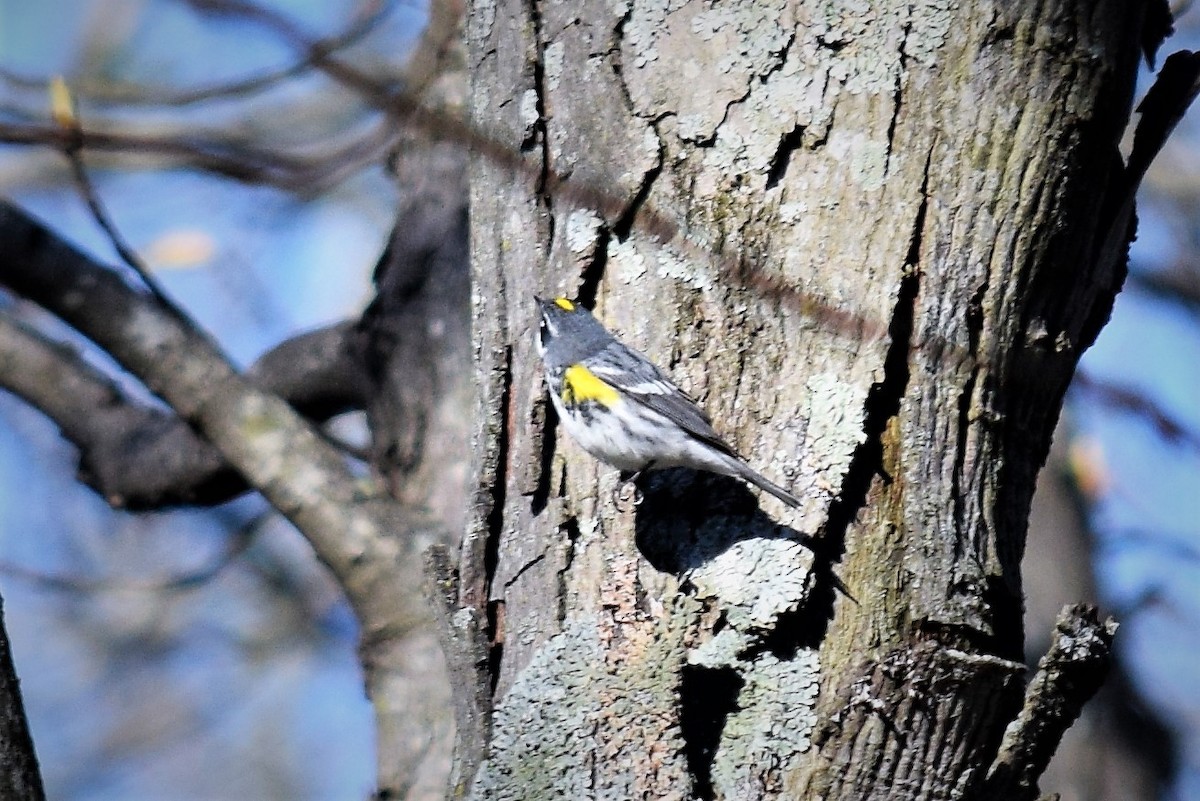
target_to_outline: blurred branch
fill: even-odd
[[[194,589],[213,580],[252,545],[268,515],[264,513],[258,515],[231,533],[221,550],[204,565],[173,576],[154,579],[133,579],[109,576],[104,577],[57,575],[32,570],[13,563],[0,562],[0,573],[27,581],[49,589],[71,593],[88,594],[110,591],[132,591],[148,593],[173,593]]]
[[[1159,406],[1153,400],[1134,390],[1118,386],[1109,382],[1093,378],[1083,370],[1077,370],[1073,380],[1073,388],[1089,395],[1099,402],[1110,407],[1135,414],[1145,419],[1153,425],[1160,436],[1174,443],[1185,444],[1200,451],[1200,434]]]
[[[409,776],[420,754],[404,736],[405,727],[387,695],[404,685],[412,671],[403,644],[410,635],[426,629],[430,616],[421,592],[423,577],[417,550],[424,537],[440,538],[434,525],[405,511],[382,493],[357,481],[338,454],[280,398],[259,389],[238,373],[204,335],[186,325],[151,298],[132,291],[116,274],[83,254],[13,205],[0,202],[0,281],[12,291],[41,305],[93,340],[167,402],[221,452],[222,456],[304,535],[346,593],[361,625],[360,655],[379,723],[380,788],[385,793]]]
[[[331,185],[364,166],[378,161],[394,146],[399,134],[397,119],[419,109],[418,95],[437,74],[447,50],[455,39],[461,2],[438,4],[431,12],[430,21],[400,78],[407,88],[398,92],[392,85],[330,56],[377,24],[390,4],[381,0],[367,0],[355,15],[358,21],[343,35],[326,39],[311,39],[284,16],[248,3],[196,1],[192,4],[202,12],[237,15],[253,23],[266,26],[303,53],[299,62],[305,69],[318,68],[337,81],[353,89],[368,105],[385,112],[385,118],[339,147],[322,146],[325,152],[305,155],[282,153],[215,133],[205,138],[182,132],[178,135],[138,134],[99,125],[78,132],[77,147],[138,156],[157,155],[241,181],[268,184],[309,194]],[[65,151],[76,143],[70,134],[35,123],[0,122],[0,142],[48,146]],[[449,122],[436,113],[435,119],[421,127],[426,129]],[[36,83],[41,88],[49,87],[49,83]]]
[[[130,105],[156,105],[180,107],[218,99],[225,99],[249,95],[273,88],[288,79],[310,71],[314,65],[311,56],[305,56],[286,66],[239,80],[186,89],[173,89],[161,86],[114,84],[81,76],[73,81],[78,96],[91,102]],[[371,33],[397,4],[388,0],[367,0],[354,13],[348,27],[340,33],[316,41],[315,45],[322,52],[335,53],[358,42]],[[34,92],[43,98],[50,85],[50,79],[23,75],[0,65],[0,80],[12,88]]]
[[[304,60],[324,72],[330,77],[355,91],[367,102],[383,112],[398,114],[412,111],[416,105],[414,92],[410,89],[406,91],[395,91],[380,81],[346,62],[332,57],[332,50],[320,40],[312,39],[297,25],[283,15],[265,7],[241,0],[183,0],[186,4],[201,12],[235,17],[268,29],[303,54]]]
[[[1177,266],[1164,271],[1140,271],[1131,273],[1129,281],[1145,292],[1161,300],[1181,305],[1192,314],[1200,314],[1200,275],[1193,270]]]
[[[337,149],[314,155],[289,154],[245,144],[188,136],[157,136],[82,129],[78,133],[80,147],[142,158],[156,156],[170,159],[169,164],[183,164],[247,183],[272,185],[283,189],[313,193],[331,184],[339,176],[381,157],[395,137],[391,125],[378,125],[364,134],[359,134]],[[71,144],[71,135],[54,125],[0,122],[0,142],[12,144],[40,145],[62,150]]]
[[[81,146],[93,150],[151,156],[171,157],[189,165],[245,182],[287,185],[291,175],[311,168],[311,160],[287,155],[242,144],[234,145],[214,140],[189,137],[155,136],[117,133],[84,129],[79,132]],[[0,142],[12,144],[41,145],[61,150],[69,144],[71,135],[55,125],[39,124],[20,124],[0,122]]]
[[[41,334],[5,316],[0,316],[0,385],[47,415],[80,451],[79,478],[100,493],[111,506],[139,509],[175,504],[220,502],[245,490],[245,482],[225,464],[219,453],[174,415],[127,397],[110,378],[86,362],[74,349],[45,339]]]
[[[367,380],[352,342],[354,323],[339,323],[295,336],[282,342],[261,356],[247,371],[247,377],[263,388],[286,399],[292,407],[309,419],[323,421],[343,412],[362,408],[368,391]]]
[[[461,24],[466,12],[466,0],[437,0],[428,4],[429,19],[416,46],[407,61],[401,77],[408,92],[415,95],[424,94],[429,86],[448,69],[455,69],[445,63],[459,47],[463,38]]]
[[[65,437],[80,450],[79,477],[115,507],[137,510],[222,503],[246,491],[246,481],[230,467],[218,451],[176,415],[129,397],[111,378],[85,360],[74,348],[47,339],[42,333],[0,313],[0,386],[25,400],[56,423]],[[363,378],[347,348],[351,324],[341,324],[289,339],[263,356],[247,374],[257,385],[284,398],[303,415],[319,421],[362,404]]]

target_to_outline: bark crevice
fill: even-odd
[[[922,236],[928,204],[927,186],[923,186],[921,202],[915,216],[905,268],[906,272],[901,279],[889,326],[890,345],[884,360],[882,380],[871,385],[864,407],[863,441],[857,446],[845,473],[839,493],[830,504],[823,537],[841,543],[858,513],[867,503],[869,489],[875,477],[880,476],[890,483],[893,478],[884,471],[885,434],[890,420],[898,414],[910,380],[909,354],[911,350],[920,281],[919,262]]]
[[[713,763],[728,716],[738,709],[738,696],[745,682],[733,667],[714,668],[697,665],[685,665],[681,671],[679,720],[689,771],[693,778],[693,798],[697,801],[712,801],[716,798],[712,778]]]
[[[504,524],[504,513],[506,501],[510,452],[512,389],[513,372],[512,365],[512,346],[504,349],[502,382],[499,400],[499,419],[501,424],[497,427],[496,458],[495,472],[491,486],[492,504],[487,520],[486,537],[483,548],[483,559],[486,605],[486,621],[485,634],[489,647],[488,656],[490,679],[493,691],[498,681],[503,647],[503,624],[502,603],[492,599],[493,584],[499,563]]]
[[[796,125],[792,130],[781,137],[778,146],[769,163],[765,189],[770,190],[776,187],[786,174],[792,153],[803,146],[804,126]]]

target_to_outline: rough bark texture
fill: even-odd
[[[1144,6],[1125,2],[884,3],[762,2],[731,5],[478,0],[468,18],[473,120],[496,139],[524,153],[524,171],[478,158],[471,186],[478,403],[475,496],[457,579],[460,642],[482,625],[490,644],[459,661],[489,668],[466,679],[482,725],[459,748],[458,792],[480,798],[976,798],[1022,696],[1020,560],[1031,494],[1073,365],[1105,319],[1122,275],[1118,263],[1096,258],[1126,184],[1115,150],[1128,116]],[[805,498],[796,511],[724,479],[677,470],[649,476],[636,512],[611,504],[615,475],[562,438],[545,400],[533,342],[535,293],[578,297],[626,340],[669,369],[752,464]],[[591,209],[578,202],[600,193],[617,198]]]

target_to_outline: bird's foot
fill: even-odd
[[[644,494],[636,485],[637,481],[646,470],[651,468],[653,461],[644,467],[632,473],[622,471],[619,482],[613,491],[613,502],[621,512],[633,511],[644,502]]]

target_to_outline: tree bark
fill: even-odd
[[[978,798],[1023,693],[1020,562],[1031,495],[1072,369],[1103,323],[1123,276],[1123,259],[1104,258],[1128,186],[1116,148],[1128,118],[1146,3],[1069,1],[966,4],[767,2],[730,5],[494,1],[474,3],[468,23],[472,117],[492,138],[523,153],[518,169],[482,156],[473,163],[471,212],[478,412],[475,493],[447,624],[460,649],[459,697],[471,700],[474,730],[460,736],[455,792],[477,798]],[[626,341],[668,369],[752,464],[805,500],[792,511],[727,479],[677,470],[650,475],[636,511],[610,502],[617,476],[564,439],[547,404],[533,343],[536,294],[576,296]],[[1028,772],[1013,797],[1027,797]]]
[[[14,801],[44,801],[45,795],[37,758],[29,729],[7,632],[0,615],[0,797]]]

